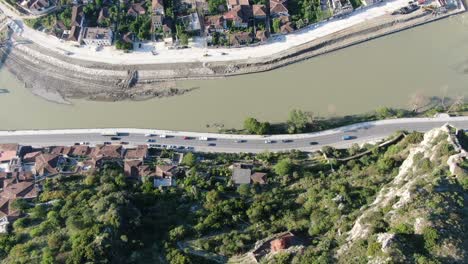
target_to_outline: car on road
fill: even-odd
[[[236,140],[233,142],[238,143],[244,143],[248,141],[244,140]]]
[[[122,138],[118,137],[112,137],[109,139],[114,140],[119,140]]]
[[[281,141],[284,143],[290,143],[294,141],[290,139],[289,139],[285,139]]]
[[[208,146],[212,146],[212,147],[217,145],[215,144],[217,143],[209,143]]]
[[[183,140],[192,140],[195,138],[191,137],[185,136],[184,135]]]
[[[276,141],[272,140],[265,140],[264,143],[267,144],[271,144],[276,143]]]
[[[110,142],[103,142],[104,145],[109,145],[113,143]]]
[[[318,145],[318,142],[313,141],[308,144],[312,145]]]
[[[149,133],[144,135],[146,137],[151,137],[155,135]]]
[[[162,138],[166,138],[167,136],[168,135],[162,134],[158,137]]]
[[[80,145],[88,145],[91,143],[87,142],[80,142]]]
[[[156,140],[154,139],[148,139],[145,141],[150,142],[156,142]]]
[[[122,145],[127,145],[130,143],[128,142],[123,141],[119,143]]]
[[[357,138],[355,136],[345,135],[343,137],[342,135],[342,140],[351,140]]]

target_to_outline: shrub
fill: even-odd
[[[425,247],[428,251],[432,251],[435,246],[437,245],[437,241],[439,238],[439,236],[437,230],[432,227],[425,227],[423,231],[424,243]]]
[[[413,226],[403,223],[401,223],[391,228],[391,232],[398,234],[413,234],[414,232]]]

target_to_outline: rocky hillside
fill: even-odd
[[[462,146],[467,141],[453,127],[445,126],[426,133],[422,142],[409,148],[409,154],[400,167],[397,176],[389,183],[384,186],[370,205],[363,207],[351,230],[346,233],[346,243],[340,247],[335,256],[341,263],[349,263],[367,256],[368,263],[468,263],[468,236],[466,236],[468,218],[466,209],[468,193],[466,162],[467,153]]]

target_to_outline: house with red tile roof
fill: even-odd
[[[34,163],[36,159],[36,157],[42,154],[42,151],[34,151],[32,152],[26,153],[23,157],[23,163]]]
[[[254,5],[252,6],[253,12],[253,17],[256,19],[265,19],[266,17],[266,9],[265,5]]]
[[[146,145],[140,145],[136,147],[138,148],[132,149],[126,149],[124,158],[127,159],[131,159],[142,160],[146,158],[147,158],[148,152],[148,146]]]
[[[59,173],[59,167],[62,161],[62,157],[59,155],[47,153],[42,153],[42,154],[36,157],[35,162],[34,170],[36,175],[41,176],[51,176]]]
[[[282,16],[289,16],[289,12],[286,6],[287,6],[287,2],[286,1],[276,0],[270,0],[270,15],[274,17]]]
[[[17,144],[0,144],[0,163],[5,163],[5,162],[9,163],[13,158],[17,157],[19,148],[19,145]]]
[[[143,15],[147,12],[146,11],[143,5],[145,3],[133,3],[129,8],[127,11],[127,15],[131,16],[136,17],[140,15]]]
[[[230,10],[235,7],[237,6],[241,6],[241,5],[245,6],[249,6],[250,5],[249,0],[227,0],[226,5],[227,3],[228,10]]]
[[[164,5],[163,0],[152,0],[152,10],[153,14],[162,15],[164,15]]]
[[[177,166],[173,165],[157,165],[156,168],[155,176],[160,177],[171,177],[175,176],[177,170]]]
[[[233,25],[233,26],[243,28],[247,28],[250,22],[253,17],[253,11],[251,6],[243,5],[241,6],[237,6],[233,7],[230,11],[226,12],[223,16],[226,21],[230,21]]]

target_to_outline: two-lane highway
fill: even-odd
[[[189,148],[195,151],[218,152],[249,152],[256,153],[268,150],[273,152],[290,150],[315,151],[325,146],[342,147],[347,147],[355,143],[359,144],[383,139],[400,130],[424,132],[448,123],[460,129],[468,129],[468,117],[453,117],[449,118],[411,118],[387,120],[361,123],[320,132],[291,135],[274,135],[264,136],[185,132],[148,129],[134,129],[130,128],[112,129],[83,129],[47,130],[0,131],[0,143],[17,143],[25,145],[39,146],[72,145],[81,142],[87,142],[91,145],[102,144],[107,141],[115,145],[125,141],[127,147],[145,144],[149,144],[160,147],[185,149]],[[102,133],[119,132],[118,140],[111,140],[111,136],[103,136]],[[352,140],[343,140],[343,136],[352,136]],[[210,140],[203,140],[199,138],[207,138]],[[150,137],[146,134],[154,134]],[[163,134],[167,137],[159,137]]]

